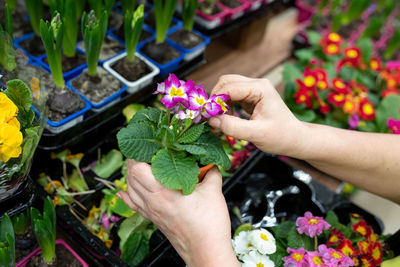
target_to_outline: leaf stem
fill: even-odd
[[[318,249],[318,241],[317,236],[314,236],[314,241],[315,251],[319,250]]]
[[[171,122],[170,119],[170,109],[167,109],[167,113],[166,111],[167,117],[167,123],[169,127]]]

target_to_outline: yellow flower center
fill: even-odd
[[[353,250],[347,245],[345,245],[341,250],[341,251],[344,255],[349,256],[353,254]]]
[[[314,85],[316,81],[314,77],[312,76],[306,76],[304,80],[304,84],[308,87],[310,87]]]
[[[376,260],[380,259],[381,255],[381,251],[380,251],[379,247],[375,247],[372,252],[372,257]]]
[[[393,79],[389,79],[388,82],[388,86],[390,87],[394,87],[396,85],[396,81]]]
[[[173,97],[183,97],[184,95],[183,90],[180,88],[176,88],[173,86],[170,92],[170,96]]]
[[[354,107],[354,104],[350,101],[346,101],[344,105],[344,109],[347,111],[352,111]]]
[[[358,56],[358,52],[355,50],[352,49],[347,51],[347,56],[350,58],[356,58]]]
[[[329,241],[334,243],[338,241],[339,240],[337,235],[332,235],[329,239]]]
[[[374,113],[374,111],[373,107],[369,104],[364,104],[363,107],[363,111],[366,115],[370,115]],[[364,236],[366,233],[365,231],[366,231],[364,228]]]
[[[301,102],[304,102],[306,100],[306,96],[305,95],[301,95],[299,98]]]
[[[196,102],[200,105],[201,105],[205,104],[205,102],[203,98],[200,98],[196,97]]]
[[[310,225],[314,225],[318,223],[320,221],[318,219],[312,218],[308,220],[308,222]]]
[[[326,82],[322,81],[319,81],[317,84],[318,88],[322,89],[326,89],[327,87],[327,86]]]
[[[322,265],[322,261],[320,257],[316,256],[315,255],[312,259],[315,264],[319,266],[320,265]]]
[[[269,240],[266,234],[261,233],[260,236],[261,239],[266,241],[270,241]]]
[[[335,83],[336,87],[340,88],[341,89],[345,88],[345,87],[344,83],[340,81],[336,81]]]
[[[362,266],[366,267],[371,266],[368,260],[366,259],[361,259],[362,263]]]
[[[335,44],[329,44],[327,47],[327,52],[331,54],[337,53],[339,49],[337,45]]]
[[[298,262],[300,262],[303,258],[305,256],[299,253],[294,253],[292,256],[292,258]]]
[[[342,94],[336,94],[338,95],[334,95],[334,97],[333,97],[335,101],[339,102],[344,100],[344,95]]]
[[[334,42],[336,42],[340,41],[340,36],[336,33],[331,33],[328,35],[328,39]]]
[[[370,68],[374,70],[378,69],[379,65],[377,61],[374,60],[370,62]]]
[[[367,230],[366,229],[366,228],[362,226],[358,226],[356,230],[358,232],[363,235],[366,235]],[[363,108],[364,113],[365,111],[364,106]]]
[[[336,259],[339,259],[343,257],[338,253],[335,251],[331,253],[332,257]]]
[[[225,112],[227,111],[226,105],[227,104],[218,97],[216,101],[217,104],[220,105],[221,109]]]
[[[260,262],[258,263],[257,263],[256,267],[264,267],[264,264]]]
[[[376,234],[371,234],[369,238],[372,242],[376,242],[378,237]],[[397,126],[396,126],[393,127],[397,132],[398,128]]]

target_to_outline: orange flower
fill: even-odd
[[[359,108],[359,114],[362,119],[368,121],[375,119],[375,109],[372,103],[366,98],[362,99],[364,100],[361,100]]]
[[[324,45],[323,48],[324,53],[326,53],[328,55],[336,55],[340,54],[340,46],[338,44],[332,43],[330,44]]]
[[[382,62],[377,58],[372,58],[369,63],[369,67],[373,70],[376,71],[380,71],[382,66]]]
[[[351,115],[358,111],[358,103],[351,97],[353,96],[348,95],[342,107],[344,112]]]
[[[354,90],[352,91],[356,94],[365,94],[369,91],[368,90],[364,85],[358,84],[353,80],[351,81],[350,82],[350,87]]]
[[[344,93],[346,94],[350,92],[350,90],[343,80],[339,78],[333,78],[332,81],[333,87],[335,91]]]
[[[392,75],[391,75],[387,77],[386,82],[388,88],[391,89],[395,89],[398,85],[398,81],[397,83],[396,77],[395,77]]]
[[[366,240],[362,240],[362,241],[357,242],[357,245],[360,252],[360,254],[368,254],[369,252],[369,244]]]

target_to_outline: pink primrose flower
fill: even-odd
[[[321,234],[322,234],[323,230],[328,230],[330,226],[322,217],[313,216],[311,212],[306,212],[304,216],[305,217],[298,217],[296,221],[297,231],[301,234],[305,233],[308,236],[312,238]]]
[[[306,265],[304,266],[311,267],[327,267],[330,265],[326,265],[323,261],[323,259],[318,252],[307,252],[305,257]]]
[[[387,124],[389,128],[392,132],[392,133],[396,134],[400,134],[400,120],[395,120],[394,118],[390,117],[389,119],[388,117]]]
[[[289,253],[289,256],[283,257],[282,259],[284,262],[284,267],[307,267],[306,256],[307,250],[306,252],[304,248],[295,249],[289,248],[287,248],[287,252]]]
[[[207,103],[208,99],[208,97],[207,93],[202,85],[196,85],[194,89],[190,91],[188,95],[189,109],[194,110],[202,110],[203,106]]]

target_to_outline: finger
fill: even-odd
[[[229,74],[227,75],[222,75],[219,79],[216,85],[214,86],[213,91],[218,89],[229,83],[236,82],[247,82],[253,79],[241,75],[233,74]]]
[[[137,207],[136,211],[139,211],[141,214],[144,209],[145,205],[144,206],[144,201],[139,193],[133,188],[129,186],[127,188],[127,193],[129,197],[133,204]]]
[[[258,103],[263,99],[264,95],[264,90],[260,88],[260,81],[253,81],[249,82],[235,82],[224,84],[215,88],[212,92],[212,94],[226,94],[230,96],[230,101],[234,102],[245,103],[256,105]]]
[[[213,128],[221,130],[224,134],[233,137],[237,139],[241,139],[252,142],[254,139],[255,134],[257,134],[257,129],[260,128],[260,123],[253,120],[248,120],[229,115],[222,115],[210,118],[209,123]]]
[[[129,159],[131,160],[128,160],[128,177],[127,182],[132,179],[133,179],[139,182],[144,188],[150,192],[156,192],[164,188],[163,187],[158,181],[157,181],[152,173],[151,166],[148,164],[144,162],[137,162],[133,160]]]
[[[124,202],[131,210],[136,211],[138,210],[138,208],[133,202],[130,198],[127,192],[123,191],[120,191],[116,193],[117,197],[124,201]]]
[[[222,186],[222,176],[220,172],[217,167],[213,167],[213,168],[209,170],[200,185],[200,186],[205,187],[210,187],[221,190]]]

